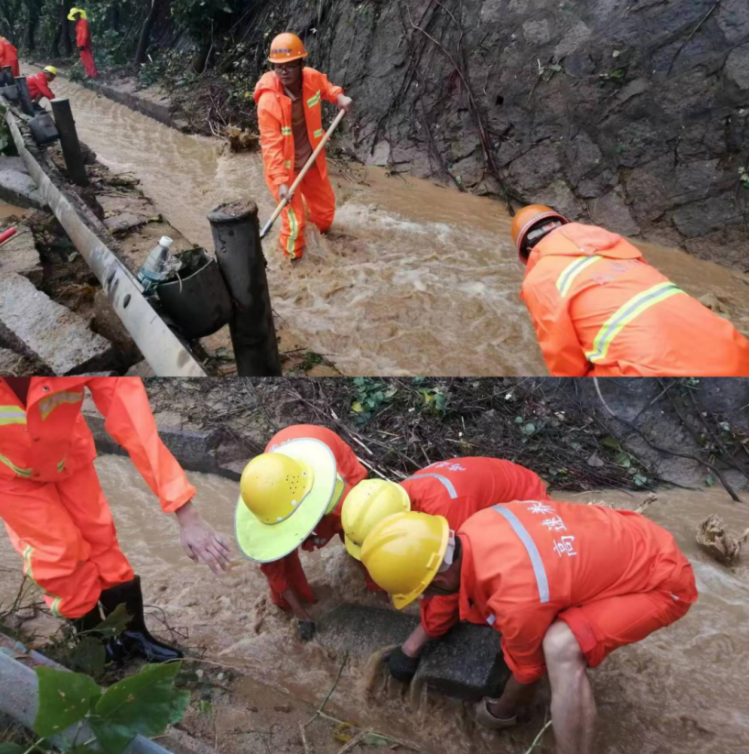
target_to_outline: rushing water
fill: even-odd
[[[695,569],[700,599],[684,619],[635,645],[615,651],[591,676],[599,710],[599,754],[745,754],[749,749],[749,560],[733,568],[722,567],[700,552],[693,537],[698,523],[712,513],[720,514],[736,534],[747,527],[746,507],[731,502],[723,491],[715,488],[701,492],[682,490],[661,491],[645,514],[672,532]],[[268,602],[265,580],[254,565],[236,556],[233,570],[219,578],[190,562],[180,548],[175,521],[158,511],[158,503],[127,458],[108,456],[96,461],[104,491],[110,500],[123,549],[143,579],[147,602],[162,607],[170,625],[179,630],[190,650],[206,649],[206,658],[233,667],[317,706],[336,680],[341,661],[317,642],[300,645],[291,621]],[[326,709],[333,714],[414,743],[426,754],[524,754],[543,723],[543,709],[537,710],[530,722],[513,731],[493,733],[474,728],[461,703],[428,694],[411,704],[397,683],[367,693],[362,689],[363,663],[351,658]],[[338,542],[315,554],[302,554],[305,569],[321,601],[311,609],[318,615],[341,601],[383,605],[363,590],[361,575]],[[189,474],[198,491],[196,504],[208,520],[231,539],[237,484],[226,480],[198,474]],[[12,600],[17,590],[20,561],[4,536],[0,540],[0,604]],[[602,491],[558,498],[582,502],[605,500],[621,507],[635,508],[645,495]],[[251,707],[258,686],[250,680],[240,683],[224,704],[222,715]],[[243,751],[232,727],[223,728],[218,719],[219,742],[225,754]],[[158,612],[151,609],[153,627],[163,631]]]
[[[324,238],[312,238],[307,258],[293,267],[277,252],[276,229],[265,243],[274,308],[300,342],[331,359],[344,374],[468,376],[546,374],[528,314],[518,296],[522,275],[509,241],[509,220],[500,203],[436,186],[425,181],[386,176],[381,168],[366,168],[366,184],[334,174],[339,207],[332,234]],[[216,140],[182,134],[68,81],[55,82],[56,94],[71,98],[80,136],[113,171],[132,171],[163,214],[189,239],[210,249],[211,239],[206,214],[220,202],[251,198],[259,205],[261,218],[268,218],[274,206],[262,177],[262,164],[259,154],[232,155]],[[749,332],[749,278],[672,249],[647,245],[647,258],[692,295],[714,294],[741,331]]]

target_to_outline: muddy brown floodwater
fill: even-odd
[[[749,748],[749,558],[733,568],[722,567],[700,552],[693,537],[698,523],[712,513],[720,515],[735,533],[745,530],[748,518],[745,506],[733,503],[721,490],[661,492],[645,514],[672,532],[695,569],[701,599],[683,620],[638,644],[618,650],[591,675],[600,712],[600,754],[745,754]],[[245,677],[234,683],[230,696],[216,705],[216,735],[222,754],[239,754],[249,748],[247,715],[260,707],[266,684],[285,694],[292,705],[301,701],[318,706],[332,687],[344,658],[314,642],[302,646],[288,618],[269,603],[264,579],[253,564],[236,556],[232,571],[218,579],[205,568],[194,566],[180,550],[175,523],[159,512],[158,504],[127,458],[107,456],[96,461],[103,487],[112,505],[122,547],[144,579],[147,602],[164,608],[170,624],[186,633],[190,650],[204,649],[208,660],[241,670]],[[461,703],[431,695],[412,703],[397,684],[379,684],[367,693],[363,681],[363,661],[350,659],[326,709],[332,714],[411,743],[426,754],[524,754],[543,722],[543,708],[538,708],[529,723],[502,735],[475,729],[470,712]],[[382,605],[378,598],[365,592],[359,572],[342,547],[331,544],[317,554],[301,556],[320,601],[312,610],[318,614],[343,601]],[[189,474],[198,489],[196,503],[209,521],[230,538],[237,490],[234,483],[216,477]],[[635,508],[645,496],[605,491],[563,497],[577,502],[606,501],[624,508]],[[18,568],[21,563],[4,536],[0,541],[0,570]],[[0,584],[0,603],[13,599],[19,580],[4,572]],[[282,751],[303,751],[297,739]],[[153,612],[152,627],[164,629]],[[551,751],[550,740],[541,751]]]
[[[364,170],[366,185],[338,173],[333,175],[339,205],[335,224],[329,236],[312,238],[307,258],[293,267],[282,258],[276,247],[277,227],[265,243],[274,308],[301,343],[331,359],[344,374],[465,376],[546,374],[545,368],[527,312],[518,297],[522,274],[509,241],[509,219],[500,203],[409,178],[387,177],[383,169],[369,167]],[[71,98],[80,136],[111,170],[133,172],[164,215],[189,239],[211,249],[211,234],[205,215],[220,202],[251,198],[257,202],[262,220],[269,216],[274,206],[262,177],[262,163],[259,154],[232,155],[215,139],[185,135],[66,80],[55,84],[56,94]],[[692,295],[706,296],[749,335],[749,277],[662,247],[646,246],[647,258]]]

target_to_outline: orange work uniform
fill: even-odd
[[[540,241],[532,251],[528,260],[521,296],[528,308],[549,372],[555,376],[749,376],[749,342],[728,322],[685,293],[644,260],[640,251],[620,236],[597,227],[572,223],[557,228]]]
[[[669,533],[639,514],[596,506],[544,501],[526,501],[491,507],[471,517],[457,532],[462,544],[461,582],[459,594],[461,619],[491,625],[501,634],[504,658],[518,681],[527,685],[546,674],[542,643],[547,630],[557,619],[565,622],[573,632],[590,667],[598,666],[612,650],[638,641],[683,617],[698,597],[691,566]]]
[[[46,601],[55,616],[73,619],[83,616],[96,606],[102,591],[133,579],[133,570],[119,547],[111,513],[93,465],[96,454],[94,441],[81,413],[85,387],[89,389],[100,412],[105,418],[107,431],[127,452],[149,486],[159,498],[163,512],[172,513],[191,500],[195,492],[178,463],[160,439],[143,384],[139,378],[31,377],[25,402],[21,400],[4,379],[0,379],[0,514],[16,550],[23,556],[25,573],[44,591]]]
[[[33,101],[37,101],[43,97],[45,97],[50,101],[56,98],[49,86],[49,81],[44,72],[42,72],[28,77],[27,82],[30,96]]]
[[[0,68],[10,66],[14,77],[20,77],[20,66],[17,48],[8,40],[4,38],[0,38]]]
[[[279,186],[286,184],[290,187],[303,167],[295,162],[295,155],[305,151],[295,148],[293,129],[293,106],[275,72],[267,72],[257,83],[253,96],[258,108],[258,119],[266,182],[276,201],[279,202]],[[285,255],[293,259],[301,258],[305,245],[304,230],[306,223],[304,200],[309,210],[309,219],[323,232],[331,227],[335,214],[335,195],[329,179],[325,153],[323,149],[282,214],[282,226],[279,242]],[[325,132],[322,123],[322,99],[335,104],[343,89],[330,83],[327,76],[309,67],[304,67],[301,95],[308,140],[312,151],[318,146]]]
[[[333,431],[325,427],[313,425],[292,425],[278,432],[270,441],[265,449],[266,453],[272,452],[281,445],[295,439],[314,439],[323,442],[332,452],[336,462],[337,472],[344,481],[344,490],[334,510],[329,514],[324,516],[313,532],[300,547],[307,552],[324,547],[336,534],[343,539],[343,528],[341,522],[341,510],[343,503],[351,488],[367,477],[367,473],[350,447]],[[314,595],[305,575],[299,556],[298,549],[279,560],[259,565],[261,570],[268,580],[273,602],[284,610],[289,608],[288,602],[283,598],[282,593],[293,588],[300,600],[306,602],[314,602]],[[367,576],[368,588],[374,588],[372,584]]]
[[[457,530],[475,513],[493,505],[523,499],[544,500],[548,499],[545,483],[538,475],[522,466],[505,460],[483,457],[467,457],[452,459],[433,464],[400,483],[409,495],[412,510],[446,517],[452,530]],[[459,594],[424,598],[420,602],[422,627],[431,639],[442,637],[459,619]]]
[[[98,71],[94,60],[91,33],[88,19],[80,18],[76,25],[76,44],[79,50],[82,63],[87,76],[91,78],[98,78]]]

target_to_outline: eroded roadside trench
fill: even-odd
[[[334,178],[339,204],[336,222],[328,237],[312,237],[307,258],[294,267],[282,259],[275,246],[276,230],[265,244],[274,309],[295,339],[331,360],[345,374],[470,376],[544,374],[545,369],[527,313],[518,298],[521,272],[509,242],[509,220],[500,203],[436,186],[425,181],[387,175],[383,168],[336,165]],[[158,210],[190,241],[210,248],[211,240],[206,214],[220,202],[251,198],[257,202],[263,219],[274,209],[262,176],[262,163],[259,154],[229,154],[218,140],[183,134],[66,80],[57,84],[60,96],[71,97],[80,135],[112,171],[135,176]],[[741,331],[749,335],[749,276],[670,248],[642,243],[647,258],[684,289],[732,320]]]
[[[181,552],[174,523],[161,516],[150,492],[126,457],[103,456],[96,465],[113,510],[122,547],[147,585],[146,601],[166,611],[150,610],[153,628],[164,633],[164,620],[175,629],[193,655],[202,655],[206,674],[224,673],[212,692],[210,714],[191,712],[182,727],[211,744],[225,754],[255,751],[264,741],[273,752],[303,752],[297,721],[305,722],[333,686],[343,663],[342,676],[326,708],[332,716],[383,732],[431,754],[498,752],[523,754],[544,722],[542,701],[527,724],[503,735],[477,730],[465,704],[427,692],[412,700],[400,685],[378,679],[368,691],[364,659],[346,656],[320,639],[302,646],[289,619],[269,602],[264,578],[255,566],[235,553],[233,569],[220,579],[193,565]],[[611,754],[673,753],[740,754],[749,748],[749,719],[744,702],[749,692],[749,572],[746,562],[728,570],[698,550],[693,535],[698,523],[712,512],[721,515],[731,528],[742,530],[744,513],[719,489],[700,492],[660,491],[646,514],[673,533],[695,569],[701,598],[685,619],[636,645],[620,649],[592,674],[600,715],[600,753]],[[335,544],[313,555],[303,554],[304,565],[320,601],[313,609],[318,616],[342,602],[384,606],[376,597],[364,591],[361,576],[342,546]],[[231,538],[237,483],[209,475],[190,473],[190,479],[199,488],[196,502],[212,524]],[[604,490],[554,498],[581,502],[604,501],[626,509],[636,508],[646,495]],[[5,537],[0,540],[0,569],[18,570],[18,558]],[[0,604],[12,599],[19,584],[6,573],[0,584]],[[309,737],[319,736],[320,752],[337,751],[342,744],[313,727]],[[56,628],[55,620],[42,617],[31,627],[41,632]]]

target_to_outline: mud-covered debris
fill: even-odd
[[[718,515],[711,515],[699,525],[697,532],[696,539],[701,548],[717,561],[729,566],[738,560],[743,545],[749,538],[749,528],[738,538],[726,531],[723,521]]]
[[[251,132],[250,130],[230,125],[225,128],[224,134],[230,146],[232,152],[254,151],[259,147],[259,134]]]

